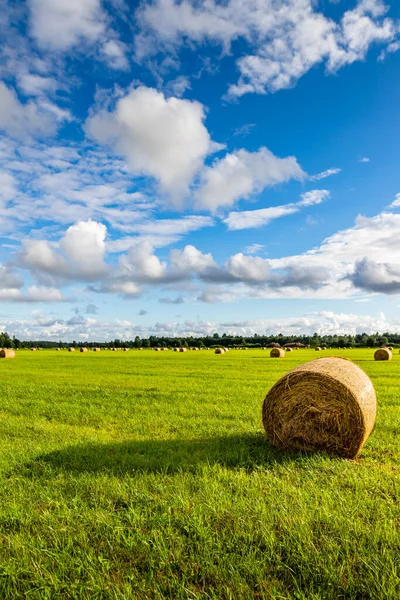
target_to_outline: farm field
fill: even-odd
[[[400,598],[400,355],[395,349],[392,362],[374,362],[372,350],[296,351],[281,359],[271,359],[267,350],[232,351],[219,357],[211,351],[179,353],[146,351],[69,353],[43,350],[39,352],[18,351],[15,360],[0,360],[0,598],[59,599],[186,599],[199,598],[245,600],[253,598],[315,600]],[[378,411],[376,426],[357,461],[277,451],[268,443],[262,430],[261,405],[268,390],[285,372],[303,362],[328,355],[351,357],[371,378],[377,391]]]

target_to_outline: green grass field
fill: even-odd
[[[289,354],[283,359],[270,359],[268,351],[248,350],[217,356],[212,352],[187,352],[72,353],[51,351],[35,352],[19,351],[16,360],[0,360],[0,598],[55,599],[182,599],[203,598],[245,600],[254,598],[319,600],[400,598],[400,355],[395,353],[392,362],[373,362],[373,350],[326,351],[323,355],[343,355],[356,361],[372,377],[378,396],[378,416],[376,426],[357,462],[319,455],[300,455],[280,452],[271,447],[262,433],[261,404],[269,388],[290,368],[319,356],[313,351],[303,350]]]

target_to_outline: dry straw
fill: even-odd
[[[286,348],[287,353],[288,352],[292,352],[294,350],[290,347],[288,348]]]
[[[181,348],[180,347],[179,352],[187,352],[187,348]]]
[[[101,349],[97,347],[92,349],[94,350],[92,351],[96,352],[100,352],[101,350]]]
[[[68,347],[68,351],[71,352],[75,352],[75,348],[70,347],[69,349]]]
[[[270,352],[270,357],[273,358],[283,358],[285,355],[285,351],[281,348],[273,348]]]
[[[216,348],[215,350],[215,354],[224,354],[225,352],[226,351],[222,348]]]
[[[316,351],[321,351],[321,348],[320,347],[316,347],[315,350]]]
[[[267,436],[273,444],[283,449],[310,451],[325,451],[345,457],[352,458],[357,457],[373,428],[376,416],[376,397],[373,385],[368,376],[355,364],[347,359],[336,357],[326,357],[308,362],[290,371],[275,384],[265,398],[262,411],[263,423]]]
[[[12,349],[1,349],[0,352],[0,358],[15,358],[15,351]]]
[[[388,349],[390,348],[380,348],[375,352],[374,357],[375,361],[390,360],[392,360],[392,352]]]
[[[88,349],[85,347],[81,347],[80,350],[81,354],[82,353],[88,352]]]

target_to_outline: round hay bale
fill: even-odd
[[[101,349],[97,347],[92,349],[94,350],[92,351],[96,352],[100,352],[101,350]]]
[[[31,348],[31,351],[35,351],[38,349],[35,348]]]
[[[15,358],[15,351],[12,349],[4,349],[0,350],[0,358]]]
[[[225,353],[225,350],[222,348],[216,348],[214,352],[216,354],[221,354],[221,355]]]
[[[81,354],[82,353],[88,352],[88,349],[85,347],[81,347],[80,350]]]
[[[180,347],[179,352],[187,352],[187,348],[181,348]]]
[[[290,371],[279,380],[268,393],[264,401],[262,412],[263,423],[267,436],[274,445],[283,449],[310,451],[324,451],[341,456],[351,458],[357,457],[374,426],[376,415],[376,395],[372,382],[362,369],[349,360],[338,357],[326,357],[306,363]]]
[[[388,360],[392,360],[392,352],[388,349],[390,348],[380,348],[375,352],[374,356],[374,360],[377,361]]]
[[[272,348],[270,352],[270,357],[273,358],[283,358],[285,355],[285,351],[281,348]]]
[[[393,351],[393,347],[391,345],[390,347],[389,345],[388,350]]]
[[[316,346],[315,351],[321,351],[321,347],[317,347]]]
[[[290,348],[286,348],[287,353],[288,352],[292,352],[293,350],[293,349],[289,347]]]
[[[75,352],[75,348],[70,347],[69,349],[68,347],[68,351],[71,352]]]

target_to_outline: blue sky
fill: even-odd
[[[0,327],[22,338],[79,340],[123,337],[219,333],[342,333],[400,331],[400,215],[399,150],[400,128],[400,6],[392,0],[323,0],[193,1],[157,0],[140,3],[121,0],[28,0],[21,2],[2,1],[0,7]]]

